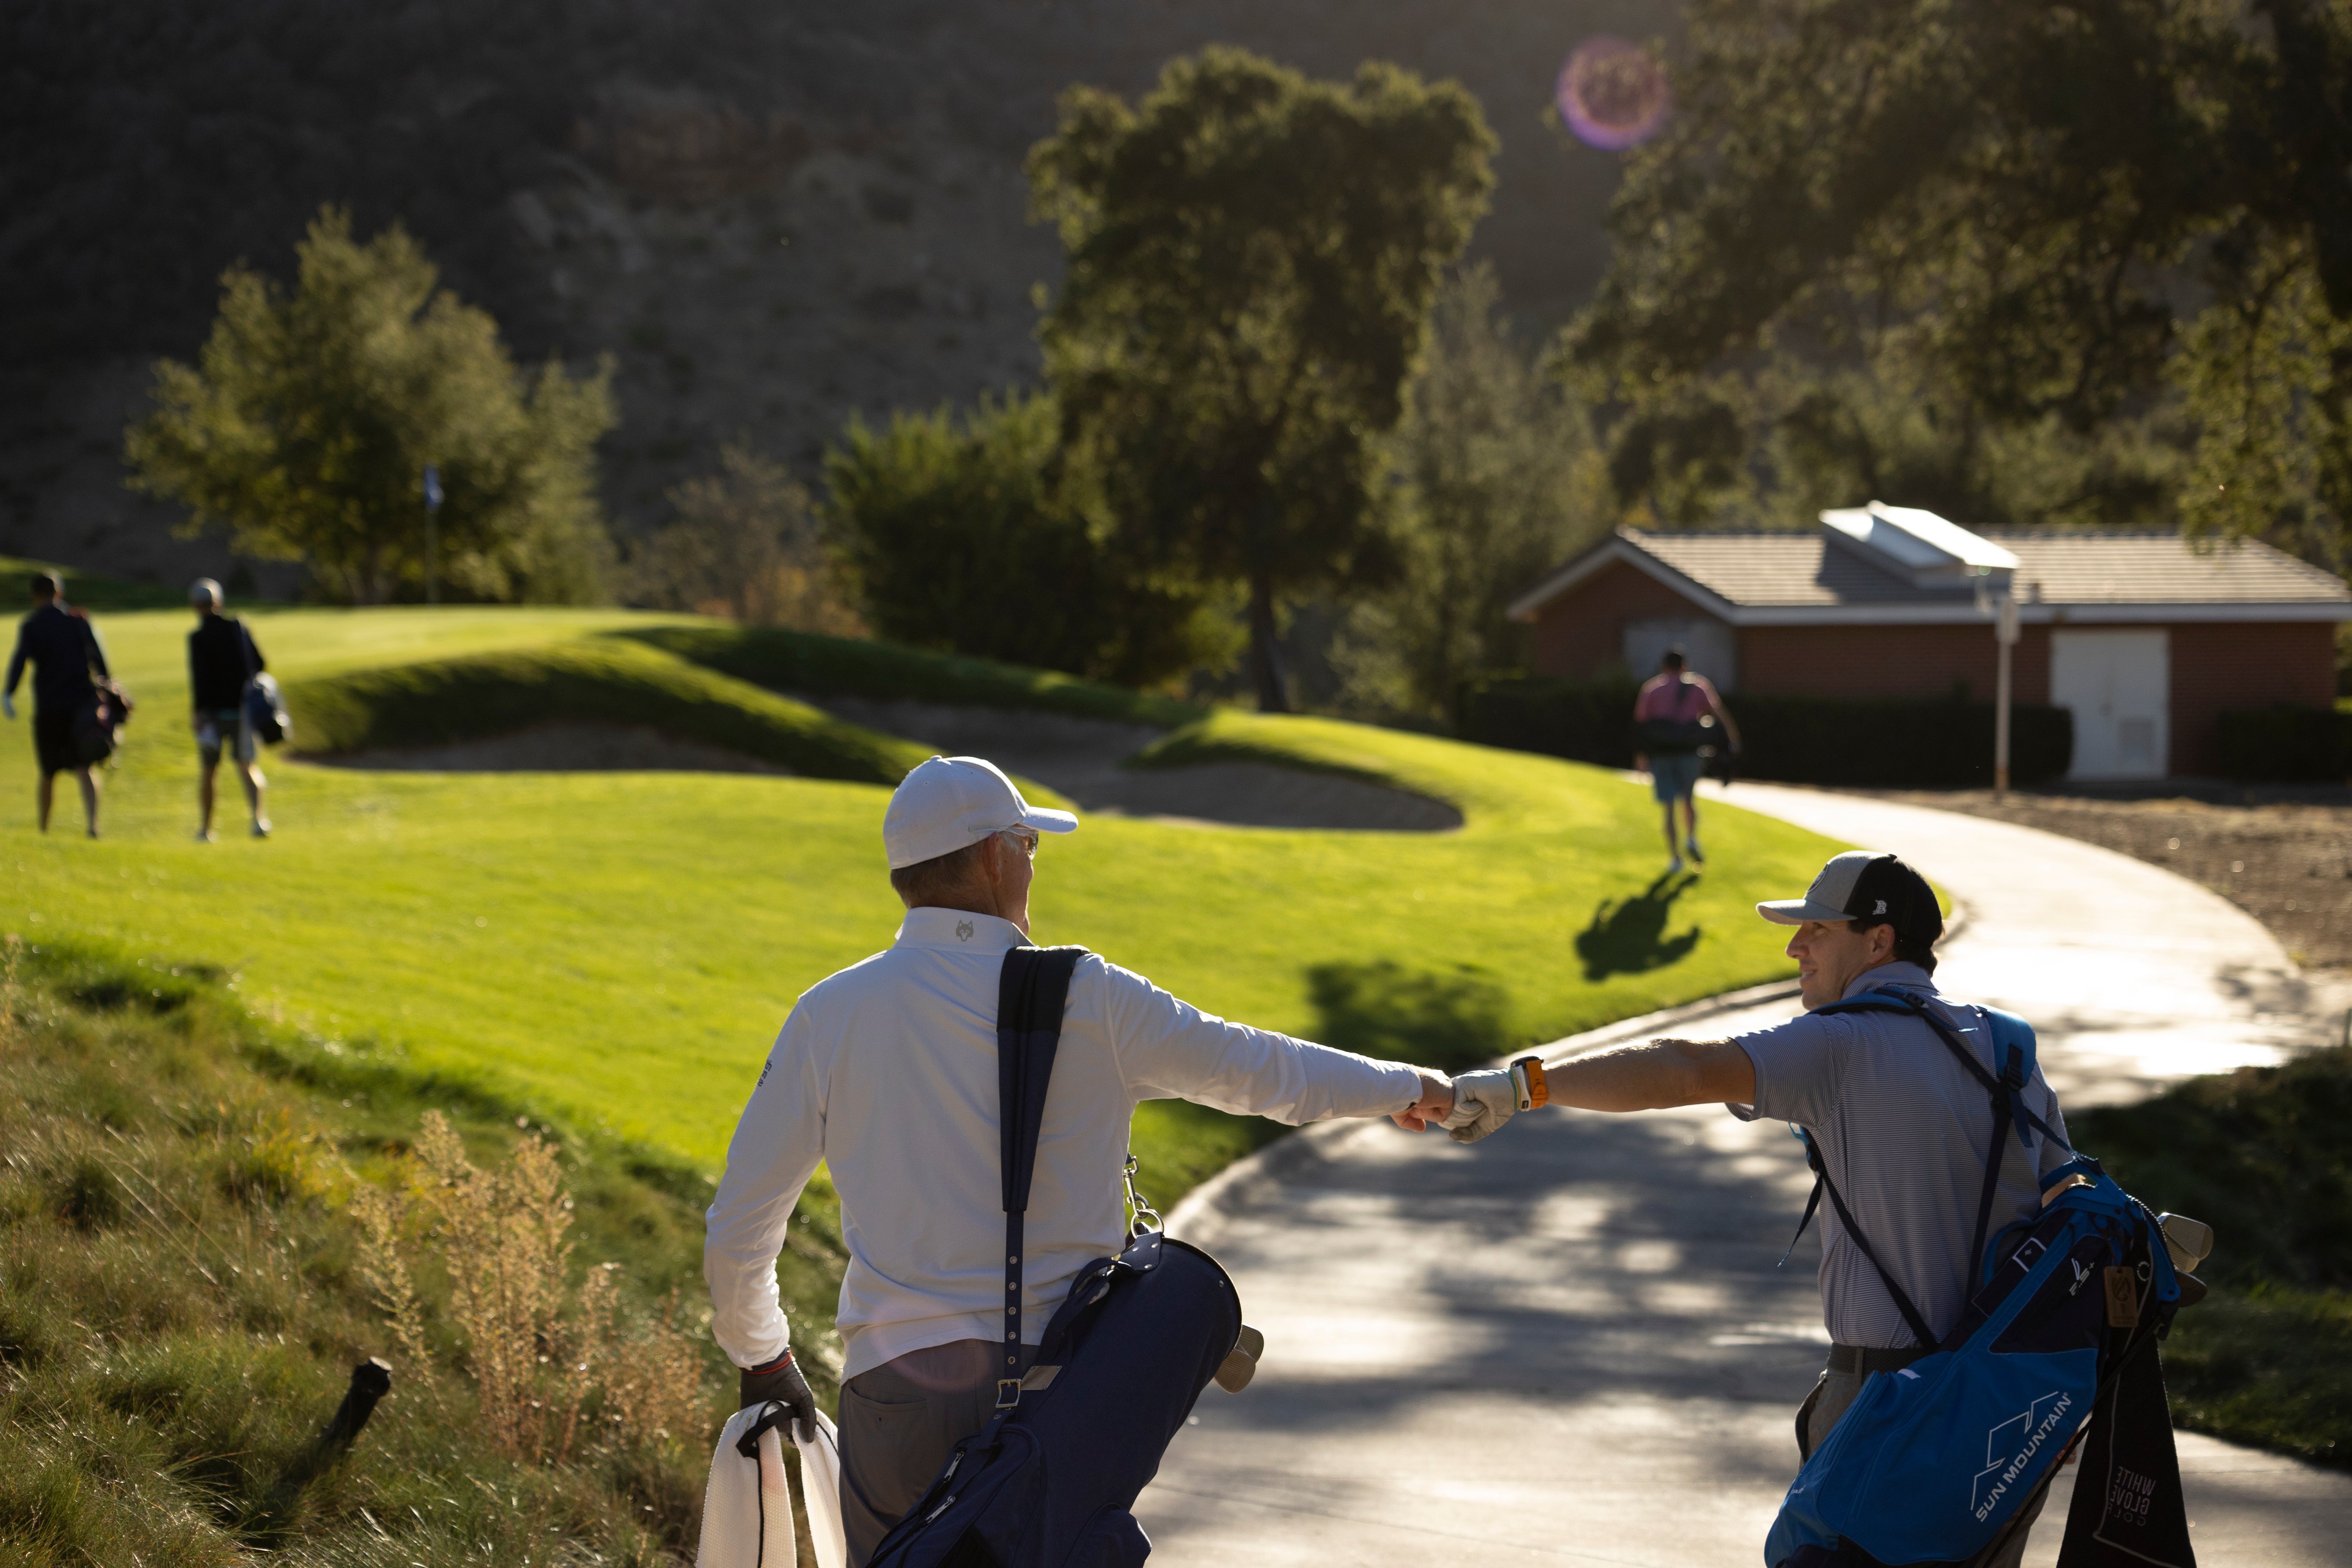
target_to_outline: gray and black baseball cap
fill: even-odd
[[[1943,920],[1935,894],[1925,878],[1892,853],[1859,850],[1842,853],[1829,860],[1801,899],[1761,902],[1757,907],[1759,915],[1777,923],[1794,926],[1809,921],[1836,922],[1860,919],[1891,924],[1899,937],[1930,944],[1943,934]]]

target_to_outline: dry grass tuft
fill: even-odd
[[[556,1150],[535,1133],[517,1141],[504,1163],[488,1170],[472,1163],[457,1131],[439,1111],[427,1111],[400,1191],[357,1183],[350,1206],[361,1227],[358,1270],[412,1367],[430,1384],[432,1361],[427,1308],[415,1280],[420,1264],[446,1279],[446,1326],[459,1343],[465,1371],[474,1384],[483,1434],[498,1447],[527,1462],[562,1464],[572,1458],[588,1430],[600,1439],[668,1443],[703,1436],[709,1410],[699,1341],[677,1328],[676,1291],[659,1317],[624,1311],[616,1261],[592,1266],[575,1284],[571,1270],[573,1201],[566,1192]]]

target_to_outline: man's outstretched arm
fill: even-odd
[[[1751,1104],[1755,1092],[1755,1068],[1744,1049],[1729,1039],[1700,1041],[1664,1038],[1615,1047],[1545,1068],[1549,1103],[1601,1111],[1622,1112],[1713,1103]]]
[[[1752,1104],[1756,1091],[1755,1069],[1745,1049],[1730,1040],[1695,1041],[1671,1038],[1622,1046],[1571,1058],[1544,1068],[1545,1103],[1607,1112],[1624,1112],[1709,1103]],[[1454,1080],[1456,1108],[1443,1122],[1456,1142],[1474,1142],[1491,1133],[1522,1107],[1521,1086],[1507,1070],[1465,1073]]]

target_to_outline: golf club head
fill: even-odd
[[[1234,1348],[1220,1364],[1213,1375],[1218,1385],[1229,1393],[1240,1393],[1254,1378],[1265,1344],[1263,1332],[1245,1323],[1241,1330]]]

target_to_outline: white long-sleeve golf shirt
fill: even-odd
[[[821,1160],[829,1164],[850,1258],[837,1307],[848,1377],[921,1347],[1001,1335],[1003,1308],[996,1031],[1003,953],[1027,940],[1011,922],[952,910],[911,910],[890,948],[803,993],[785,1022],[730,1142],[726,1173],[709,1213],[705,1260],[718,1342],[740,1366],[765,1363],[788,1343],[773,1268],[798,1198]],[[1078,1268],[1118,1246],[1125,1221],[1119,1176],[1134,1108],[1141,1100],[1176,1098],[1294,1123],[1400,1111],[1420,1096],[1413,1069],[1208,1016],[1131,972],[1088,954],[1073,973],[1048,1092],[1025,1226],[1024,1335],[1034,1344]]]

